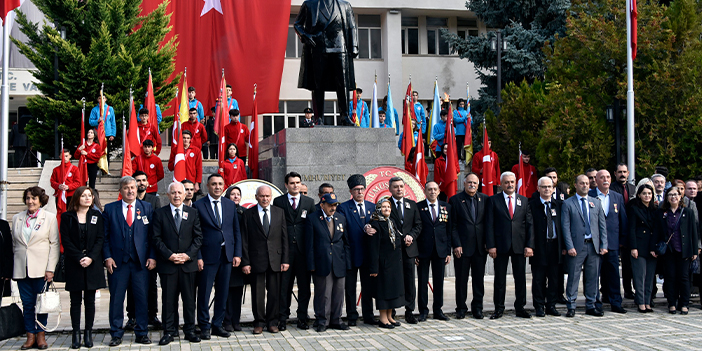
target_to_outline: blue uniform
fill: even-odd
[[[229,107],[230,110],[235,109],[239,110],[239,108],[238,101],[235,99],[231,97],[230,97],[228,98],[227,99],[227,103]]]
[[[202,104],[196,99],[192,100],[189,100],[189,108],[196,108],[198,113],[198,121],[200,121],[201,122],[204,117],[204,110]]]
[[[457,112],[453,115],[453,119],[455,123],[456,128],[455,126],[456,135],[466,135],[466,129],[465,122],[467,121],[468,117],[468,113],[464,108],[460,107],[454,112]]]
[[[369,110],[366,102],[362,101],[360,103],[356,103],[356,113],[360,120],[360,127],[365,128],[369,128],[370,126]],[[353,116],[353,110],[354,106],[352,101],[349,104],[349,116]]]
[[[435,150],[436,151],[441,151],[442,148],[445,142],[446,122],[442,121],[444,120],[439,120],[436,125],[433,126],[432,134],[432,138],[437,141],[437,146]],[[455,127],[454,130],[455,132]]]
[[[399,118],[400,119],[396,109],[394,108],[393,107],[394,119],[394,126],[396,133],[396,135],[398,135],[401,128],[400,122]],[[385,111],[386,113],[386,124],[388,124],[387,122],[391,117],[384,108],[379,108],[379,111]],[[388,127],[390,127],[389,124]]]
[[[162,113],[159,105],[157,104],[155,104],[156,108],[157,122],[160,123],[161,123],[162,119]],[[139,110],[141,110],[144,106],[142,103],[137,111],[137,118],[138,122],[141,122],[141,120],[138,114]],[[150,115],[151,116],[152,111],[149,111]]]
[[[398,148],[402,150],[403,133],[400,133],[400,135],[398,143]],[[418,137],[418,131],[414,131],[414,144],[416,145]]]
[[[105,108],[109,108],[105,117],[105,121],[104,125],[105,131],[105,135],[108,137],[112,137],[116,136],[116,128],[115,115],[114,111],[112,107],[105,104]],[[97,127],[100,117],[100,110],[99,106],[95,106],[91,111],[89,120],[89,124],[94,127]]]
[[[415,106],[414,107],[415,113],[417,120],[421,125],[422,134],[426,134],[426,115],[425,110],[422,104],[418,102],[413,105]]]

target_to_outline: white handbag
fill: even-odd
[[[51,282],[46,282],[42,291],[37,297],[35,308],[35,322],[43,329],[48,332],[52,332],[57,329],[61,319],[61,304],[59,292],[56,289],[53,281]],[[39,322],[37,318],[39,314],[48,314],[51,313],[58,313],[58,320],[55,327],[49,330],[48,330],[46,326]]]

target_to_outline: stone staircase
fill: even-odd
[[[7,216],[8,220],[11,220],[12,216],[26,209],[22,196],[25,189],[32,186],[36,186],[39,182],[42,172],[42,168],[37,167],[33,168],[12,168],[8,169],[8,181],[9,183],[7,205]],[[53,195],[53,190],[46,190],[50,191],[49,196]]]

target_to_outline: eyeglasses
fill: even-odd
[[[681,194],[674,193],[670,193],[666,196],[673,197],[679,197],[680,195]]]

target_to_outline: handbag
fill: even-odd
[[[673,235],[674,235],[674,231],[673,231],[667,241],[664,242],[662,241],[656,244],[655,248],[655,252],[658,256],[663,255],[666,253],[669,241],[671,240]],[[682,217],[682,214],[677,220],[673,226],[675,228],[677,228],[679,224]]]
[[[37,297],[35,308],[35,321],[43,330],[50,332],[56,330],[60,323],[61,317],[61,304],[59,292],[56,289],[53,281],[51,282],[46,282],[42,291]],[[50,313],[58,313],[58,320],[55,327],[49,330],[37,318],[39,314],[48,314]]]
[[[23,335],[25,333],[23,313],[19,306],[13,302],[12,304],[0,308],[0,341]],[[2,292],[4,292],[4,282]],[[1,291],[0,296],[2,296]]]

